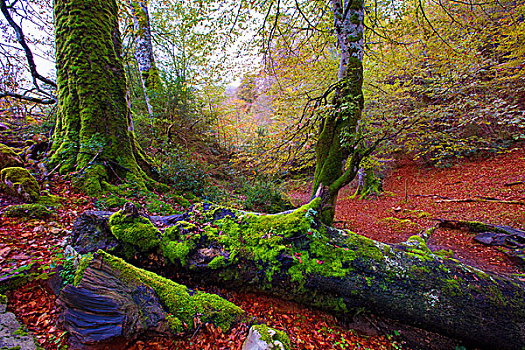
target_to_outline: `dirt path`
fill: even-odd
[[[502,224],[525,229],[525,205],[478,201],[472,202],[451,202],[447,200],[481,199],[494,198],[499,200],[525,202],[525,183],[504,186],[510,183],[525,181],[525,149],[514,149],[513,151],[491,157],[479,157],[473,160],[463,161],[453,167],[442,169],[421,167],[412,161],[398,162],[394,168],[387,172],[387,176],[384,182],[384,194],[367,200],[351,199],[354,189],[347,187],[340,192],[336,213],[336,225],[343,227],[376,240],[389,243],[397,243],[405,241],[409,237],[435,225],[438,219],[451,219],[479,221],[494,224]],[[459,230],[437,229],[429,240],[429,246],[437,246],[441,249],[453,249],[456,258],[483,269],[505,273],[517,273],[521,272],[504,254],[493,247],[487,247],[474,241],[471,234]],[[308,200],[309,192],[302,191],[293,193],[295,200],[304,202]]]

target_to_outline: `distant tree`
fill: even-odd
[[[257,88],[257,82],[256,77],[252,74],[247,74],[243,76],[243,77],[239,86],[237,90],[237,97],[242,100],[249,104],[253,103],[257,99],[258,95]]]
[[[138,64],[146,104],[150,118],[153,114],[154,109],[150,101],[154,92],[162,87],[162,83],[155,61],[153,50],[150,21],[148,9],[148,0],[130,0],[133,18],[135,33],[135,58]]]

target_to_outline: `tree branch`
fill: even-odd
[[[14,21],[10,14],[5,0],[0,0],[0,9],[9,24],[14,30],[16,34],[17,40],[24,50],[31,74],[33,78],[33,83],[38,90],[41,91],[38,85],[38,80],[47,84],[55,88],[58,88],[55,82],[39,74],[36,69],[36,63],[35,65],[33,54],[26,42],[24,34],[21,27]]]
[[[0,92],[0,99],[8,97],[11,97],[17,99],[47,105],[51,105],[56,103],[56,100],[52,99],[43,99],[19,94],[10,92]]]

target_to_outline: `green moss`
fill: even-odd
[[[47,206],[60,206],[65,199],[62,197],[50,194],[47,190],[43,190],[38,200],[38,203]]]
[[[158,215],[171,215],[177,213],[174,209],[170,204],[157,199],[154,199],[148,203],[146,207],[148,211],[148,212],[157,214]]]
[[[272,283],[275,273],[287,273],[294,282],[301,288],[308,275],[313,274],[329,277],[343,278],[353,271],[352,262],[360,260],[384,261],[384,255],[381,246],[369,239],[346,231],[346,238],[337,238],[339,243],[335,244],[324,226],[318,224],[317,209],[319,198],[312,202],[288,214],[282,215],[256,215],[237,212],[235,220],[230,215],[214,222],[214,224],[205,226],[205,235],[208,240],[215,241],[225,248],[230,254],[229,262],[233,262],[240,257],[253,261],[258,268],[263,271],[267,282]],[[282,271],[282,257],[293,257],[293,262],[286,271]],[[207,213],[205,221],[210,221],[214,213],[213,209],[211,213]]]
[[[146,285],[152,288],[169,311],[168,320],[169,324],[177,333],[188,327],[195,328],[194,320],[198,315],[203,322],[211,322],[219,326],[224,331],[228,330],[235,321],[243,314],[243,310],[232,303],[215,295],[196,291],[191,291],[186,287],[159,276],[151,272],[137,268],[127,263],[123,260],[115,257],[100,250],[96,253],[101,256],[109,265],[118,270],[126,281],[133,283]]]
[[[73,279],[73,284],[74,286],[78,286],[84,275],[85,270],[86,270],[90,263],[93,259],[93,254],[90,253],[85,255],[81,258]]]
[[[202,236],[197,232],[195,232],[196,227],[195,225],[185,221],[180,221],[175,225],[167,228],[162,235],[162,242],[161,246],[164,256],[169,259],[173,263],[180,262],[183,266],[186,265],[186,258],[195,245],[195,241],[199,240]]]
[[[54,214],[51,210],[48,209],[44,206],[40,204],[23,204],[21,205],[13,205],[9,206],[4,210],[2,215],[6,217],[24,217],[28,218],[41,219],[46,218]]]
[[[175,334],[183,332],[184,328],[184,325],[182,321],[174,315],[169,314],[166,316],[166,320],[168,324],[168,325],[172,331]]]
[[[224,267],[226,264],[226,260],[224,256],[216,256],[208,263],[208,267],[212,269],[218,269]]]
[[[184,207],[184,208],[188,208],[191,206],[191,202],[182,196],[178,195],[173,196],[173,198],[176,202],[178,204]]]
[[[348,236],[346,240],[348,247],[355,251],[357,256],[378,261],[384,260],[384,253],[381,248],[384,248],[386,252],[390,250],[390,246],[382,245],[380,249],[377,243],[373,240],[363,236],[357,234],[350,231],[346,231]],[[350,251],[347,255],[352,254]]]
[[[236,319],[232,315],[240,316],[243,312],[240,308],[228,301],[214,294],[202,293],[198,292],[192,298],[196,304],[197,310],[199,314],[203,315],[202,321],[206,322],[210,322],[220,326],[222,330],[226,330],[230,329],[232,322]]]
[[[1,187],[10,195],[15,196],[27,202],[36,202],[40,196],[40,188],[35,178],[25,168],[17,167],[4,168],[0,173]]]
[[[285,332],[271,328],[263,324],[255,325],[254,324],[253,329],[255,330],[261,335],[261,339],[268,344],[270,349],[282,349],[287,350],[291,349],[291,342],[288,336]],[[279,345],[282,344],[282,347]]]
[[[469,222],[465,222],[461,223],[464,224],[467,228],[469,230],[473,232],[486,232],[507,233],[505,230],[497,228],[492,225],[483,223],[482,222],[472,221],[467,221]]]
[[[396,231],[403,231],[417,228],[419,225],[411,220],[409,219],[401,219],[394,217],[385,217],[387,218],[380,219],[380,222],[386,223],[389,227]]]
[[[23,327],[25,326],[21,326],[21,327],[14,331],[13,334],[13,335],[23,337],[29,335],[28,331]]]
[[[409,251],[418,252],[422,252],[430,254],[433,254],[427,246],[426,242],[422,237],[415,235],[414,235],[410,237],[409,238],[404,244],[408,249]]]
[[[171,241],[166,244],[163,251],[165,257],[166,257],[173,263],[179,260],[183,267],[186,265],[186,258],[190,251],[190,247],[187,242],[177,242]]]
[[[145,252],[150,251],[158,246],[160,242],[160,233],[151,222],[151,221],[146,218],[141,216],[133,217],[129,215],[125,215],[122,211],[118,211],[111,216],[109,220],[109,224],[111,231],[116,238],[126,243],[137,247],[140,251]]]
[[[463,295],[464,291],[460,286],[460,279],[445,279],[444,282],[444,286],[443,290],[448,294],[452,296]]]
[[[0,143],[0,170],[11,167],[19,167],[23,165],[22,161],[16,152],[11,148],[5,145]]]
[[[437,256],[447,258],[453,258],[454,254],[454,253],[451,249],[447,250],[442,249],[434,252],[433,253]]]

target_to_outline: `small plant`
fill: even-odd
[[[174,148],[166,152],[166,156],[160,169],[160,173],[161,179],[165,182],[174,184],[177,190],[182,192],[186,191],[200,197],[206,197],[206,191],[210,184],[209,177],[206,170],[202,165],[193,159],[191,154],[182,150],[181,148]]]
[[[69,257],[64,260],[62,265],[62,269],[59,274],[63,281],[63,285],[67,285],[73,283],[74,278],[77,268],[74,263],[74,259],[73,257]]]
[[[262,179],[258,179],[253,184],[247,184],[241,189],[242,193],[245,197],[244,208],[248,210],[269,213],[277,213],[294,208],[288,199],[284,197],[277,185],[273,182]]]

